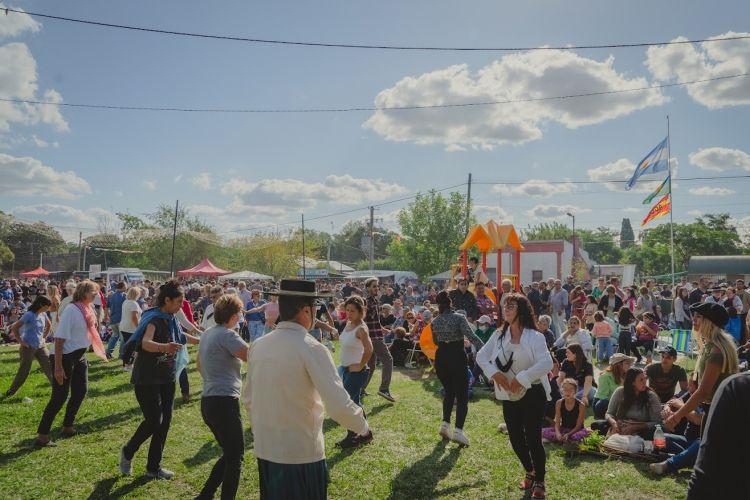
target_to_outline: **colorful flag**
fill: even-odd
[[[662,142],[657,145],[648,155],[639,162],[631,178],[626,185],[626,190],[630,190],[635,185],[638,178],[643,175],[648,174],[655,173],[668,170],[668,146],[668,138],[665,138]]]
[[[643,200],[643,204],[648,204],[652,202],[655,197],[671,193],[669,181],[671,180],[669,174],[667,177],[659,187],[645,199]]]
[[[647,216],[643,220],[641,226],[645,226],[650,221],[665,215],[669,214],[671,209],[671,194],[666,194],[653,206]]]

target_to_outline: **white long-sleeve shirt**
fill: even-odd
[[[254,452],[257,458],[281,464],[303,464],[316,462],[325,459],[325,449],[322,429],[325,413],[339,424],[356,433],[363,434],[368,433],[368,426],[362,409],[353,402],[344,388],[328,349],[308,334],[304,327],[294,322],[280,322],[275,330],[252,343],[249,353],[247,375],[242,395],[242,401],[249,415],[254,439]]]
[[[532,365],[518,372],[515,377],[522,386],[529,389],[534,382],[541,382],[548,400],[550,400],[551,387],[547,375],[552,368],[553,364],[551,356],[547,347],[544,335],[533,329],[524,329],[521,335],[520,344],[527,358],[531,360]],[[476,355],[476,360],[486,377],[490,378],[500,370],[496,367],[495,360],[502,349],[508,350],[508,345],[511,339],[509,330],[501,341],[502,329],[497,329]],[[510,399],[508,393],[496,385],[495,394],[497,399],[502,400]]]

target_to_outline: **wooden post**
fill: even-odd
[[[482,255],[482,270],[486,275],[486,252],[483,252]]]

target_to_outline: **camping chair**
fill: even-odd
[[[678,352],[690,357],[697,353],[698,349],[696,340],[691,338],[692,330],[674,329],[672,331],[671,342],[671,346],[675,348]]]
[[[407,358],[404,364],[405,368],[418,368],[415,358],[417,355],[422,353],[421,348],[419,342],[414,342],[412,348],[408,352]]]

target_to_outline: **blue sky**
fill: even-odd
[[[637,226],[648,211],[642,192],[626,192],[604,181],[627,178],[629,169],[666,135],[666,114],[670,115],[676,177],[743,175],[750,171],[749,123],[750,77],[724,82],[558,102],[491,106],[479,109],[319,114],[184,114],[0,105],[0,175],[7,183],[0,196],[0,210],[59,226],[65,235],[94,232],[99,219],[119,210],[140,214],[177,199],[229,237],[243,229],[293,220],[302,209],[308,218],[405,197],[415,192],[464,182],[470,171],[477,182],[534,182],[521,186],[474,185],[472,191],[480,221],[492,216],[523,226],[551,220],[566,221],[565,211],[575,211],[579,227],[618,226],[625,215]],[[750,40],[667,47],[520,53],[404,52],[278,46],[183,38],[116,30],[12,15],[0,15],[0,77],[0,97],[125,105],[228,108],[297,108],[383,106],[499,100],[627,88],[750,72]],[[7,6],[69,17],[184,31],[307,41],[454,46],[526,46],[612,43],[703,38],[750,31],[741,21],[750,19],[748,2],[542,1],[514,2],[238,2],[27,2],[7,2]],[[675,221],[687,222],[701,213],[727,211],[742,225],[750,225],[750,210],[743,196],[750,179],[675,183]],[[364,211],[315,221],[310,226],[329,230],[368,213]],[[390,226],[402,202],[383,206],[377,214]],[[603,182],[595,185],[561,184],[565,180]]]

